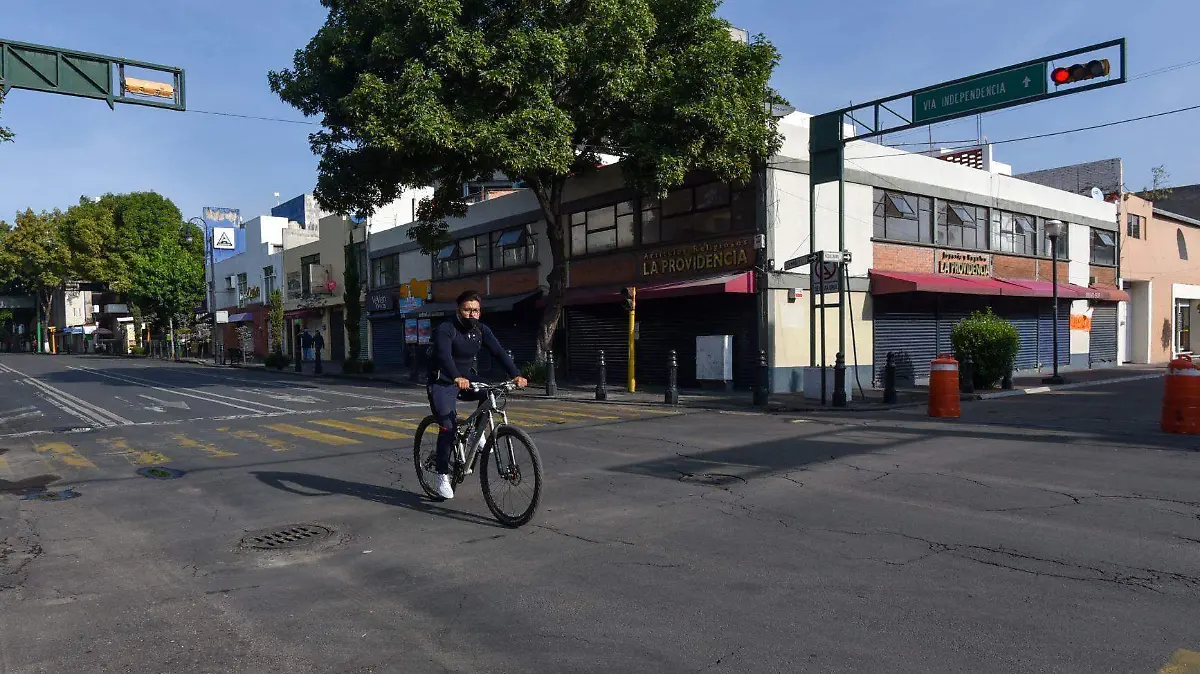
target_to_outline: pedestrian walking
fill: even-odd
[[[313,348],[317,359],[319,359],[324,348],[325,344],[322,332],[318,329],[314,334],[312,341]]]
[[[301,334],[301,344],[304,360],[309,361],[313,360],[312,349],[313,351],[313,337],[306,327]]]

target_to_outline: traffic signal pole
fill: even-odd
[[[636,339],[636,288],[630,287],[628,290],[630,295],[629,299],[630,303],[628,314],[628,363],[627,367],[628,389],[630,393],[636,392],[635,364],[636,349],[635,345]]]

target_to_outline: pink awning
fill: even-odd
[[[754,272],[743,272],[709,277],[638,286],[637,293],[638,300],[648,300],[687,296],[725,293],[742,294],[753,294],[755,290]],[[566,293],[565,304],[572,305],[601,304],[622,301],[621,287],[569,288]]]
[[[917,292],[1048,298],[1053,296],[1054,284],[1049,281],[985,277],[969,277],[935,274],[896,272],[871,270],[871,294],[876,295]],[[1067,283],[1059,283],[1058,288],[1060,299],[1099,299],[1099,291]]]

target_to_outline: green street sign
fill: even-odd
[[[933,122],[943,118],[1014,103],[1023,99],[1045,95],[1047,91],[1047,62],[1042,62],[1021,67],[919,92],[912,95],[913,123],[918,124]]]

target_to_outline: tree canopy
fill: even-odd
[[[553,264],[547,279],[550,296],[538,341],[543,353],[561,314],[567,248],[560,213],[565,180],[597,169],[602,154],[619,156],[627,183],[647,194],[662,194],[692,171],[704,170],[729,183],[746,184],[781,143],[769,104],[783,101],[768,83],[779,56],[774,46],[759,36],[746,45],[731,38],[729,23],[715,16],[716,0],[324,0],[329,18],[305,48],[295,53],[293,69],[269,73],[271,89],[306,115],[322,115],[323,129],[309,137],[314,152],[320,156],[316,196],[325,207],[340,213],[368,213],[398,197],[405,187],[435,186],[434,196],[420,204],[419,223],[409,233],[431,253],[446,236],[445,218],[465,213],[461,183],[500,173],[533,189],[545,217]]]
[[[8,128],[0,126],[0,143],[7,142],[11,142],[16,135]],[[4,97],[3,93],[0,91],[0,106],[2,106]]]

